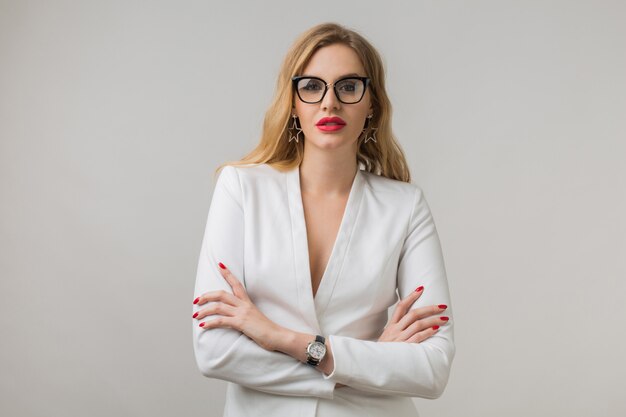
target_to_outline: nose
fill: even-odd
[[[338,99],[335,93],[334,85],[330,85],[321,103],[322,109],[326,109],[331,108],[338,109],[341,107],[341,103]]]

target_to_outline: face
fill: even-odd
[[[367,116],[372,113],[371,99],[369,87],[366,87],[365,94],[359,103],[347,104],[340,102],[334,92],[333,86],[329,86],[324,97],[320,103],[310,104],[302,101],[294,91],[294,100],[295,108],[291,111],[298,116],[307,146],[313,146],[326,149],[332,149],[347,146],[356,146],[357,139],[362,132]],[[321,78],[327,83],[333,83],[348,74],[356,73],[360,76],[366,76],[363,66],[357,54],[348,46],[341,44],[334,44],[319,48],[312,57],[301,75],[314,76]],[[317,123],[324,117],[340,117],[346,124],[338,130],[327,125],[318,127]]]

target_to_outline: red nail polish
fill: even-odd
[[[437,306],[441,309],[446,309],[447,307],[447,305],[443,304],[441,304]]]
[[[205,323],[203,322],[199,324],[200,327],[204,327]]]
[[[225,269],[226,269],[225,265],[223,263],[219,262],[219,264],[220,268]]]
[[[193,304],[197,304],[199,300],[199,297],[197,298],[193,301]]]
[[[194,312],[193,318],[196,318],[198,316],[198,312],[196,312],[195,314]]]
[[[420,287],[416,288],[415,292],[418,292],[422,291],[424,287],[422,286],[418,286]]]
[[[444,321],[448,321],[449,319],[450,318],[446,316],[443,316],[439,318]]]
[[[431,327],[435,330],[439,329],[440,326],[436,325],[435,326]]]

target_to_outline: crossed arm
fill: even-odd
[[[269,320],[252,303],[237,276],[241,276],[243,249],[243,215],[241,193],[237,171],[228,165],[222,171],[215,187],[203,240],[196,281],[193,328],[194,351],[198,367],[205,376],[229,381],[261,391],[282,395],[313,396],[332,399],[335,388],[345,384],[360,390],[384,394],[431,398],[440,397],[446,385],[455,351],[451,322],[439,330],[421,329],[412,324],[418,322],[432,324],[437,318],[417,320],[430,310],[428,302],[450,306],[449,296],[439,240],[430,211],[421,191],[416,188],[414,207],[398,266],[398,291],[402,300],[396,311],[395,335],[387,335],[386,341],[368,341],[332,334],[327,337],[327,355],[317,368],[305,364],[305,346],[316,336],[287,329]],[[415,286],[424,285],[424,292],[415,293]],[[415,335],[420,331],[424,340],[417,342]],[[217,267],[220,262],[226,263],[230,268]],[[451,308],[445,312],[451,317]],[[222,317],[210,317],[216,313]]]

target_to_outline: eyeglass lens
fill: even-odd
[[[338,99],[342,102],[348,104],[355,103],[361,100],[365,90],[365,84],[362,80],[354,78],[347,78],[335,83],[335,90],[338,95]],[[297,86],[297,91],[301,100],[308,103],[316,103],[322,100],[326,88],[325,84],[321,80],[313,78],[303,78],[298,81]]]

